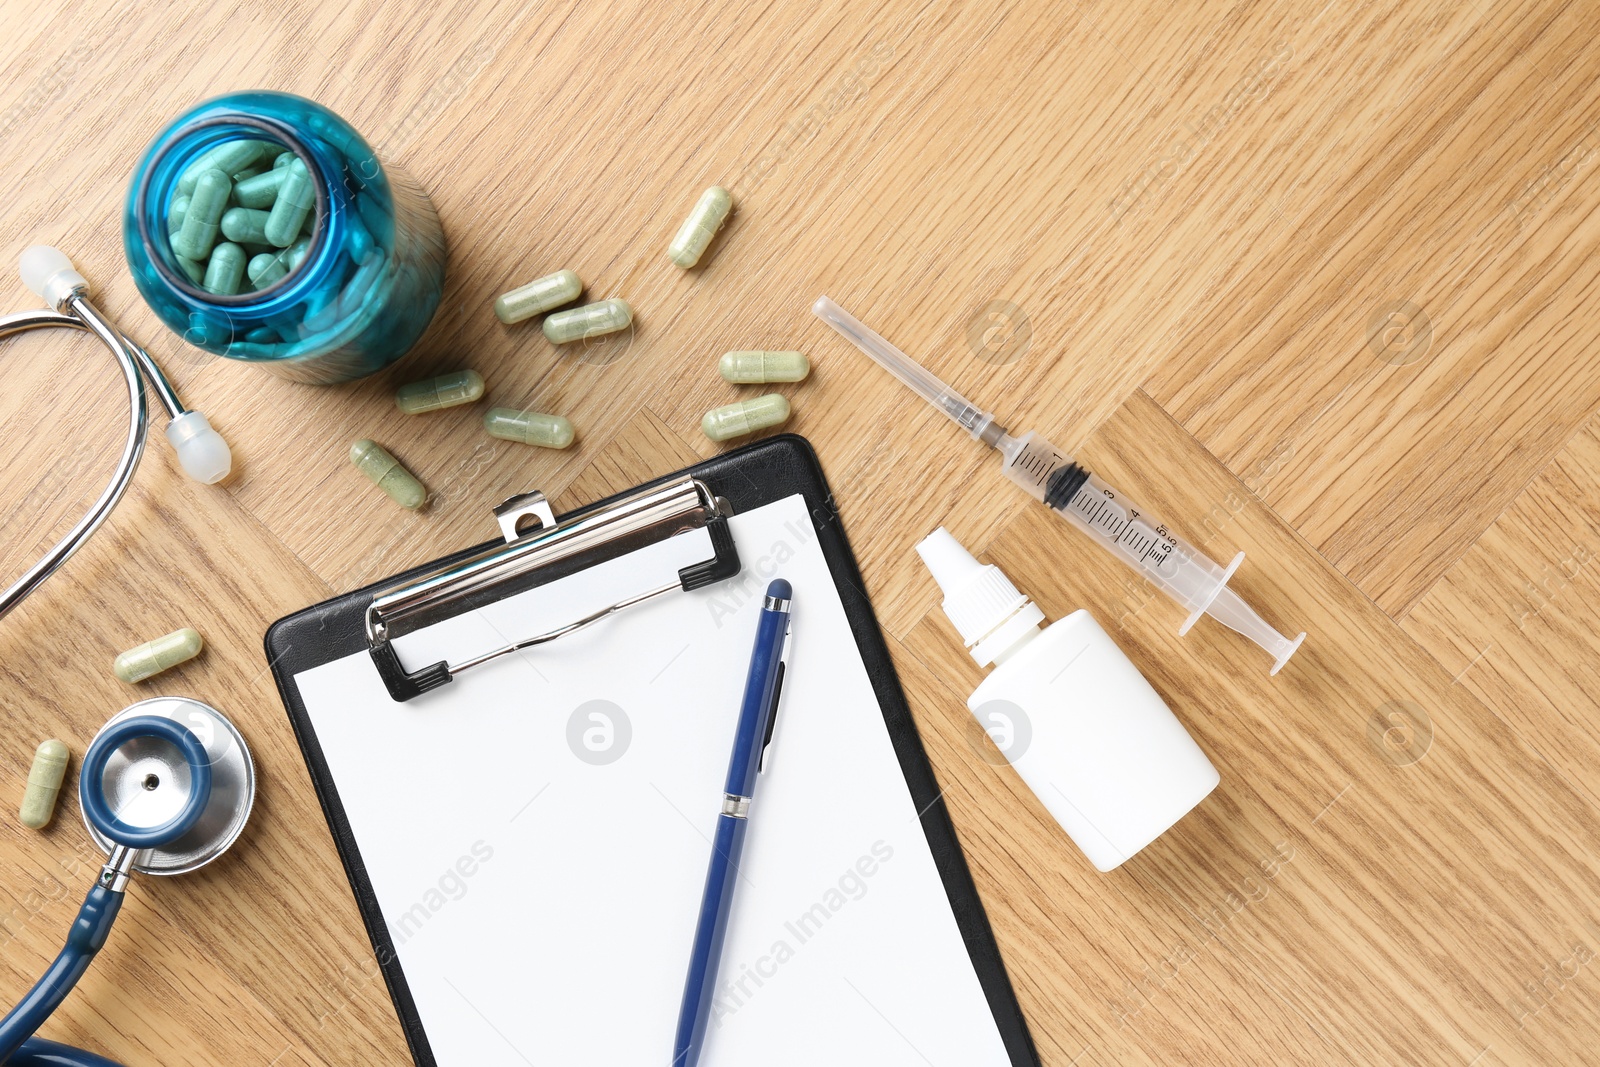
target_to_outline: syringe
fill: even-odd
[[[1225,569],[1177,537],[1165,523],[1082,468],[1066,453],[1032,431],[1014,437],[993,418],[825,296],[816,301],[812,311],[976,439],[1003,453],[1003,475],[1089,534],[1093,540],[1136,569],[1190,612],[1178,633],[1184,634],[1206,613],[1259,645],[1275,659],[1270,673],[1276,675],[1305,638],[1304,631],[1291,640],[1282,636],[1226,585],[1245,556],[1240,551]]]

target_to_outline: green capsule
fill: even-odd
[[[204,153],[190,165],[180,177],[177,186],[177,193],[182,194],[192,193],[202,175],[208,170],[218,170],[229,176],[248,168],[269,148],[274,147],[263,141],[246,139],[235,139],[218,145]]]
[[[236,181],[233,192],[235,202],[245,208],[260,210],[269,209],[275,201],[286,174],[283,169],[265,171],[257,175]]]
[[[249,258],[243,248],[230,242],[222,242],[215,247],[207,264],[201,286],[208,292],[219,295],[236,295],[240,291]]]
[[[218,169],[203,171],[194,187],[179,231],[169,239],[175,254],[199,261],[207,260],[217,240],[221,218],[226,210],[232,186],[228,174]]]
[[[732,199],[727,190],[719,186],[713,186],[705,191],[669,246],[668,254],[671,261],[681,268],[691,268],[697,264],[716,233],[724,223],[732,207]]]
[[[267,327],[257,327],[247,332],[245,336],[245,342],[256,344],[276,344],[282,340],[280,334],[274,329]]]
[[[279,247],[288,247],[300,236],[301,230],[316,203],[316,190],[305,164],[296,158],[288,167],[264,228],[266,241]]]
[[[719,359],[719,372],[726,381],[737,384],[782,383],[799,382],[808,376],[810,369],[809,359],[799,351],[730,351]]]
[[[117,678],[129,684],[140,682],[198,656],[204,647],[201,635],[193,628],[183,628],[122,652],[115,658],[113,669]]]
[[[426,501],[427,491],[421,482],[414,476],[392,455],[380,445],[368,439],[363,439],[352,445],[349,454],[351,462],[370,480],[399,505],[408,509],[417,509]]]
[[[549,315],[543,322],[543,331],[548,340],[555,344],[563,344],[591,337],[605,335],[625,329],[632,324],[632,310],[626,300],[613,298]]]
[[[226,210],[220,221],[221,232],[227,240],[241,244],[268,245],[265,235],[265,226],[270,216],[268,211],[239,207],[233,207]]]
[[[207,264],[179,255],[174,255],[179,267],[191,283],[198,286],[203,284]]]
[[[296,270],[309,254],[312,238],[308,236],[301,238],[281,253],[284,257],[284,261],[290,271]]]
[[[554,449],[565,449],[573,443],[575,435],[572,423],[565,417],[509,408],[494,408],[484,415],[484,426],[487,433],[495,438]]]
[[[256,254],[250,259],[246,269],[247,276],[257,289],[263,289],[286,277],[289,272],[289,267],[284,261],[285,251]]]
[[[471,403],[481,398],[485,389],[484,379],[475,370],[464,370],[405,385],[398,390],[395,398],[398,409],[405,414],[420,414]]]
[[[41,829],[47,825],[53,816],[57,800],[65,775],[70,754],[66,744],[51,738],[38,745],[27,779],[27,783],[19,812],[21,824],[31,829]]]
[[[340,294],[338,302],[338,315],[342,317],[354,314],[364,306],[369,296],[376,290],[381,291],[381,282],[392,273],[393,265],[382,256],[370,255],[366,262],[360,265],[352,275]]]
[[[169,238],[177,233],[181,228],[191,200],[190,195],[181,195],[174,198],[169,207],[167,225]]]
[[[297,157],[292,150],[284,150],[277,155],[272,164],[272,169],[279,170],[286,168],[294,162]]]
[[[513,324],[558,307],[577,298],[582,290],[583,284],[579,276],[571,270],[562,270],[501,295],[494,303],[494,313],[505,324]]]
[[[719,442],[778,426],[787,421],[791,413],[789,401],[780,394],[768,394],[714,409],[704,415],[701,425],[704,434],[712,441]]]
[[[339,290],[330,287],[313,291],[307,298],[305,309],[305,316],[301,324],[301,337],[304,338],[330,329],[339,316]]]

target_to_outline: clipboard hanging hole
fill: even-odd
[[[531,532],[552,529],[557,525],[553,511],[543,492],[535,490],[531,492],[512,496],[492,509],[505,542],[510,543]]]

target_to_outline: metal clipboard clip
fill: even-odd
[[[406,701],[449,682],[460,672],[530,647],[549,642],[631,606],[675,590],[689,591],[739,574],[741,565],[727,522],[727,505],[697,478],[686,477],[629,494],[601,508],[585,511],[559,524],[543,494],[537,491],[510,498],[493,509],[505,541],[377,593],[364,616],[369,651],[387,689],[396,701]],[[681,569],[672,581],[617,602],[597,612],[452,665],[444,661],[407,672],[390,642],[395,638],[634,551],[664,538],[702,528],[709,533],[714,556]],[[518,532],[528,518],[539,522],[534,530]]]

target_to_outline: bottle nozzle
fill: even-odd
[[[1009,653],[1018,643],[1033,633],[1044,619],[1043,612],[1015,587],[997,566],[981,564],[942,526],[915,547],[945,595],[941,606],[980,666],[986,666]]]

